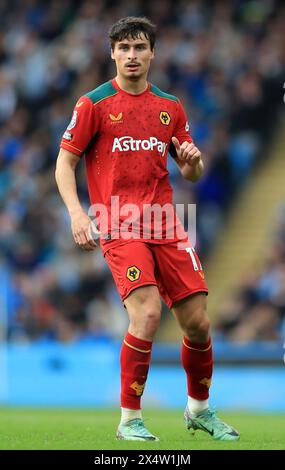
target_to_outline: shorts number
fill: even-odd
[[[200,268],[198,266],[195,255],[195,249],[193,247],[189,247],[185,249],[189,254],[191,258],[194,270],[197,271],[200,269],[201,270],[202,270],[202,267],[200,262],[199,261],[200,267]]]

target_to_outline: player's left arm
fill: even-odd
[[[200,150],[195,145],[189,133],[189,126],[186,115],[182,105],[179,100],[178,105],[178,112],[176,124],[173,133],[172,142],[169,150],[171,155],[174,159],[179,167],[183,178],[192,182],[198,181],[201,177],[204,170],[204,166]]]
[[[175,148],[176,153],[177,157],[174,158],[180,169],[182,175],[184,179],[194,182],[198,181],[201,177],[203,173],[204,169],[204,165],[202,160],[200,151],[193,142],[184,141],[180,146],[179,140],[175,137],[172,137],[172,142]]]

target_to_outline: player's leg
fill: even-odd
[[[146,244],[138,242],[133,243],[118,247],[106,253],[106,258],[111,270],[119,292],[127,310],[130,323],[122,345],[120,358],[121,372],[121,421],[117,433],[118,439],[133,440],[158,440],[144,426],[142,419],[141,406],[141,399],[147,378],[151,358],[152,340],[159,324],[161,312],[161,302],[154,274],[154,261],[151,253]]]
[[[141,404],[141,399],[145,386],[148,374],[150,363],[153,338],[159,325],[161,313],[161,303],[159,293],[156,286],[148,286],[138,288],[132,292],[124,301],[129,316],[130,324],[122,346],[120,359],[121,371],[121,420],[117,434],[119,438],[134,440],[158,440],[144,426],[142,419]]]
[[[212,344],[210,334],[210,323],[206,311],[206,298],[205,294],[195,294],[177,302],[173,306],[173,312],[177,319],[184,334],[182,349],[182,364],[187,375],[188,401],[184,415],[187,427],[194,430],[199,429],[208,432],[214,439],[223,440],[235,440],[239,439],[239,433],[233,428],[220,420],[214,411],[209,408],[208,400],[213,368],[213,363]]]
[[[147,286],[133,290],[124,302],[128,312],[130,323],[122,346],[120,359],[121,369],[121,405],[123,409],[128,409],[140,411],[131,417],[141,417],[141,399],[145,386],[148,374],[151,358],[151,354],[153,339],[160,321],[161,309],[161,303],[159,293],[156,286]],[[125,419],[124,412],[121,417]]]
[[[200,412],[209,407],[208,406],[209,389],[211,383],[213,368],[213,362],[212,347],[210,335],[210,322],[206,310],[206,295],[203,293],[197,293],[177,302],[173,306],[172,310],[184,334],[181,356],[183,366],[187,375],[188,397],[188,405],[192,412]]]
[[[210,409],[208,404],[208,400],[213,368],[212,344],[210,334],[210,324],[206,309],[206,295],[208,291],[200,261],[193,247],[187,246],[182,250],[178,249],[176,244],[168,244],[154,247],[154,254],[159,275],[158,285],[162,296],[170,309],[172,308],[175,315],[184,334],[182,345],[182,363],[187,376],[188,400],[185,416],[187,423],[187,427],[198,428],[209,432],[214,438],[232,440],[238,438],[238,433],[234,430],[220,421]],[[202,424],[197,425],[197,421],[189,420],[203,413]],[[208,429],[208,419],[210,423]]]
[[[174,303],[172,310],[184,334],[181,353],[182,364],[186,373],[187,378],[188,398],[188,407],[192,413],[198,413],[208,408],[209,389],[211,383],[213,368],[213,362],[212,347],[210,335],[210,323],[206,311],[206,296],[202,293],[198,293]]]

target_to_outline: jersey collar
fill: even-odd
[[[144,95],[144,94],[149,92],[150,88],[150,84],[148,81],[148,85],[147,87],[143,92],[136,94],[130,93],[120,88],[115,78],[114,77],[111,81],[111,82],[115,89],[116,89],[122,93],[123,93],[131,97],[138,97]]]

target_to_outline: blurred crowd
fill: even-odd
[[[235,341],[243,342],[259,340],[278,341],[284,341],[285,335],[285,200],[277,210],[272,224],[274,228],[269,238],[267,246],[267,251],[264,255],[264,259],[261,259],[247,271],[241,274],[239,282],[234,292],[230,293],[221,306],[219,319],[216,325],[216,336],[223,337]]]
[[[214,245],[231,204],[255,166],[261,162],[276,126],[281,107],[285,58],[284,33],[285,10],[281,1],[274,0],[225,2],[221,1],[152,0],[88,0],[84,1],[66,0],[13,0],[0,3],[0,275],[1,310],[9,312],[2,326],[12,341],[46,340],[55,339],[65,342],[122,337],[127,325],[127,316],[116,290],[109,270],[100,251],[90,254],[78,250],[73,243],[68,216],[55,186],[54,170],[61,137],[70,119],[73,107],[78,98],[114,76],[115,68],[111,60],[107,33],[110,26],[122,16],[147,14],[158,27],[156,57],[152,64],[150,81],[181,99],[189,117],[191,134],[204,155],[206,171],[202,180],[193,186],[183,181],[175,164],[170,161],[169,168],[172,183],[175,189],[175,203],[198,203],[198,249],[202,260]],[[278,318],[282,302],[282,288],[278,289],[272,280],[283,275],[283,301],[284,297],[284,261],[274,244],[270,262],[264,272],[246,277],[233,302],[232,321],[221,323],[221,329],[236,338],[243,335],[243,320],[249,305],[252,315],[259,304],[266,318]],[[89,206],[84,164],[80,164],[77,175],[79,196],[87,210]]]

